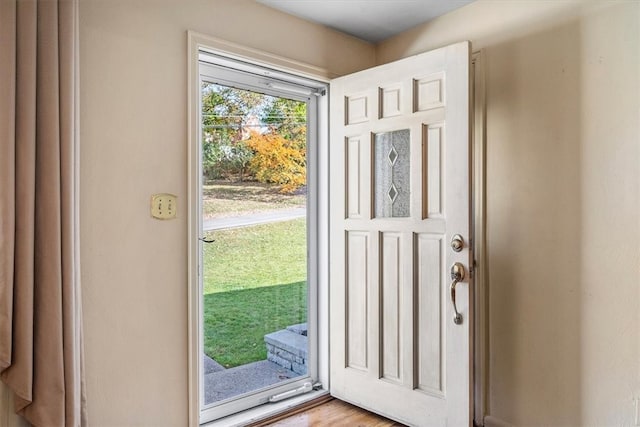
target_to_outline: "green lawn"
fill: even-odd
[[[306,281],[287,284],[210,294],[204,295],[204,329],[205,353],[227,368],[265,359],[267,355],[263,336],[288,326],[306,321]]]
[[[216,239],[213,244],[204,245],[203,259],[204,275],[204,290],[205,294],[291,283],[306,280],[306,233],[305,220],[301,218],[297,220],[278,222],[255,226],[214,231],[206,233],[206,237]]]
[[[304,219],[291,220],[250,227],[215,231],[207,234],[216,240],[213,244],[204,245],[203,259],[204,281],[204,352],[227,368],[267,358],[263,336],[292,324],[304,322],[306,317],[306,228]]]

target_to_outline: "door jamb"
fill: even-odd
[[[475,426],[484,426],[484,416],[488,413],[488,356],[489,346],[488,313],[488,283],[486,235],[486,98],[484,52],[480,51],[473,52],[471,60],[471,133],[472,137],[471,168],[472,225],[473,265],[474,325],[472,346],[473,350],[473,386],[472,394],[474,421]]]

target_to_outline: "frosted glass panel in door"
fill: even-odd
[[[408,217],[410,212],[410,133],[408,129],[375,134],[373,143],[374,147],[374,210],[376,218],[393,217]]]

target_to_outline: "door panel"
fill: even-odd
[[[468,273],[469,261],[469,44],[464,42],[337,79],[331,82],[331,124],[330,157],[332,171],[330,179],[331,201],[330,326],[331,392],[335,396],[410,425],[470,425],[470,326]],[[465,280],[457,285],[457,306],[463,317],[462,324],[454,324],[450,287],[450,266],[459,261],[467,272]],[[461,252],[454,252],[448,243],[455,234],[461,234],[467,242]]]
[[[442,283],[441,277],[443,242],[439,236],[427,233],[419,233],[415,235],[416,249],[416,281],[415,292],[417,309],[416,330],[415,338],[417,349],[416,363],[417,375],[417,389],[441,395],[443,391],[442,386],[442,344],[441,317],[443,301],[441,287],[429,285],[436,283]]]
[[[380,304],[381,340],[381,358],[382,362],[381,377],[390,381],[401,382],[402,376],[401,372],[403,351],[402,340],[401,313],[404,309],[401,299],[402,272],[401,259],[401,234],[394,232],[380,232],[381,243],[380,264],[381,277],[380,286],[381,299]]]
[[[348,346],[346,350],[347,366],[359,370],[366,371],[368,367],[368,357],[367,334],[369,327],[369,319],[367,311],[367,306],[369,282],[368,278],[369,262],[368,244],[369,238],[368,233],[352,231],[348,234],[347,241],[348,267],[346,289],[347,308],[346,325]]]

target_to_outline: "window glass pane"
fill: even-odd
[[[203,233],[202,258],[203,361],[204,405],[217,405],[308,375],[307,291],[307,224],[306,207],[307,103],[211,83],[203,82],[201,95],[202,135],[201,160],[202,172],[201,197]]]
[[[408,217],[410,213],[410,133],[408,129],[376,134],[374,138],[374,197],[375,217]]]

